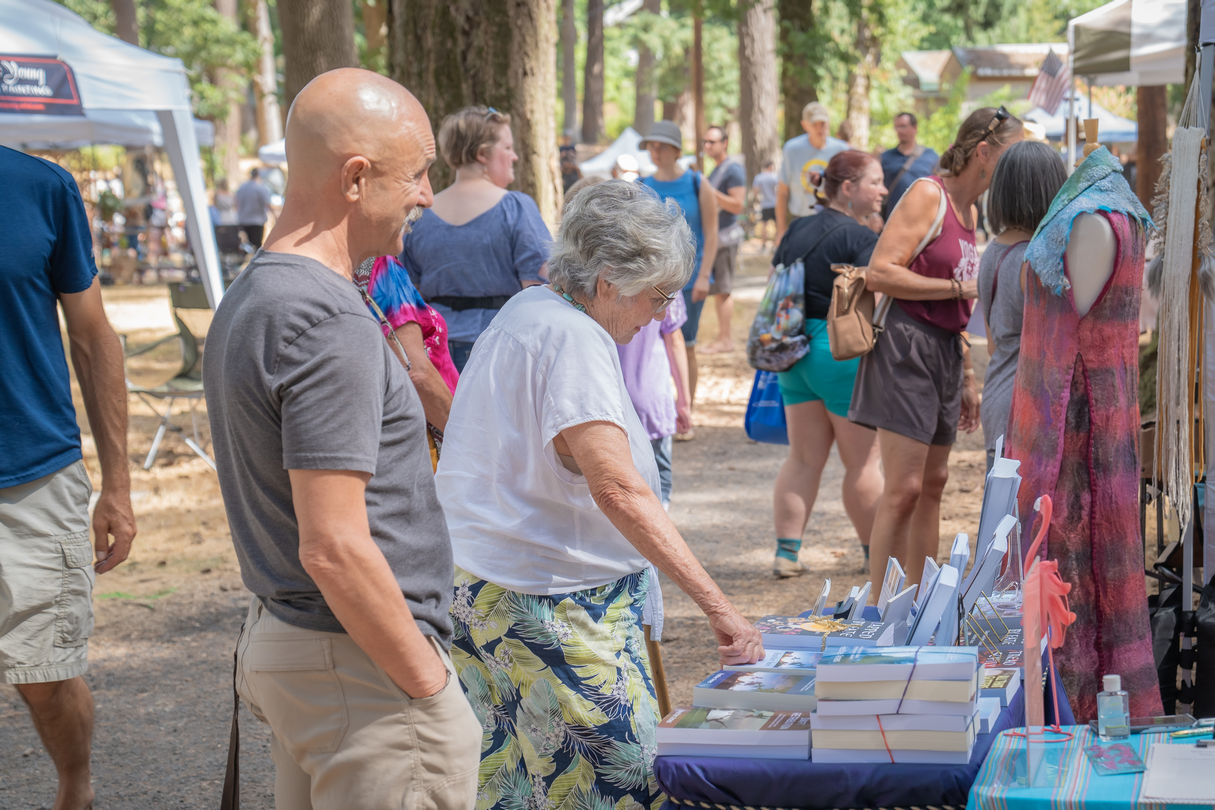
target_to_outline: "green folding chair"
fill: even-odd
[[[143,465],[144,470],[152,468],[165,434],[170,431],[180,435],[187,446],[208,464],[212,469],[216,468],[215,461],[202,449],[198,428],[197,407],[204,399],[199,340],[178,315],[178,309],[210,309],[203,285],[188,283],[170,283],[169,287],[172,316],[178,331],[145,346],[127,350],[126,335],[120,336],[124,352],[124,360],[144,354],[175,340],[179,342],[182,364],[176,375],[164,383],[151,387],[138,385],[126,379],[127,391],[136,395],[160,417],[160,424]],[[189,401],[193,432],[193,437],[184,435],[183,427],[173,423],[174,405],[179,400]],[[153,401],[163,402],[163,414]]]

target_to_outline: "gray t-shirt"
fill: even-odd
[[[366,504],[371,534],[388,563],[422,632],[449,645],[452,627],[448,613],[454,573],[452,551],[445,520],[435,492],[423,410],[416,391],[351,281],[309,258],[261,251],[226,292],[208,334],[203,374],[220,485],[244,582],[275,616],[296,627],[331,632],[344,631],[300,561],[298,526],[293,507],[288,469],[352,470],[373,474],[366,488]]]
[[[783,147],[780,181],[789,187],[789,211],[794,217],[806,216],[812,213],[816,202],[810,175],[814,173],[821,175],[832,157],[841,152],[849,150],[850,146],[845,142],[829,136],[821,150],[810,144],[808,135],[804,134],[788,140]]]
[[[250,180],[240,186],[236,192],[237,220],[239,225],[263,225],[268,221],[267,209],[271,203],[271,195],[268,189],[257,180]]]
[[[732,188],[745,187],[745,169],[736,162],[727,159],[715,167],[714,171],[709,176],[709,182],[720,192],[727,195]],[[719,208],[719,237],[728,228],[734,225],[737,220],[738,215]]]
[[[1020,285],[1020,274],[1028,241],[1009,246],[992,241],[986,249],[980,263],[978,279],[979,302],[982,309],[989,340],[995,344],[985,375],[980,415],[986,451],[993,451],[998,437],[1006,433],[1020,349],[1024,302],[1024,295]]]
[[[760,194],[760,203],[761,209],[771,209],[776,208],[778,179],[775,172],[761,172],[753,178],[752,187]]]

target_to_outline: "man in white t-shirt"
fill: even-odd
[[[830,115],[826,107],[818,102],[811,102],[804,107],[801,121],[806,133],[788,140],[783,147],[780,180],[777,189],[776,222],[777,227],[776,244],[780,242],[791,219],[810,215],[817,204],[815,190],[829,161],[837,154],[850,148],[846,142],[829,136],[830,126]]]

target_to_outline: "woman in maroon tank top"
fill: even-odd
[[[1023,138],[1021,122],[1001,109],[980,108],[963,121],[954,144],[942,155],[936,175],[915,182],[899,202],[875,248],[868,270],[868,288],[894,298],[881,336],[872,351],[861,359],[848,418],[877,430],[886,482],[871,534],[870,561],[872,582],[882,581],[889,555],[901,560],[909,583],[920,583],[925,557],[936,558],[939,544],[939,512],[942,493],[948,478],[948,458],[959,427],[969,433],[978,426],[979,404],[968,347],[959,335],[967,327],[977,290],[978,255],[974,235],[975,203],[989,186],[995,164],[1007,146]],[[945,205],[939,227],[934,227],[943,197]]]

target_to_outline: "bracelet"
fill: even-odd
[[[973,368],[965,368],[964,371],[964,377],[975,377],[975,372]]]
[[[962,283],[955,278],[950,278],[952,296],[953,300],[962,300]]]

